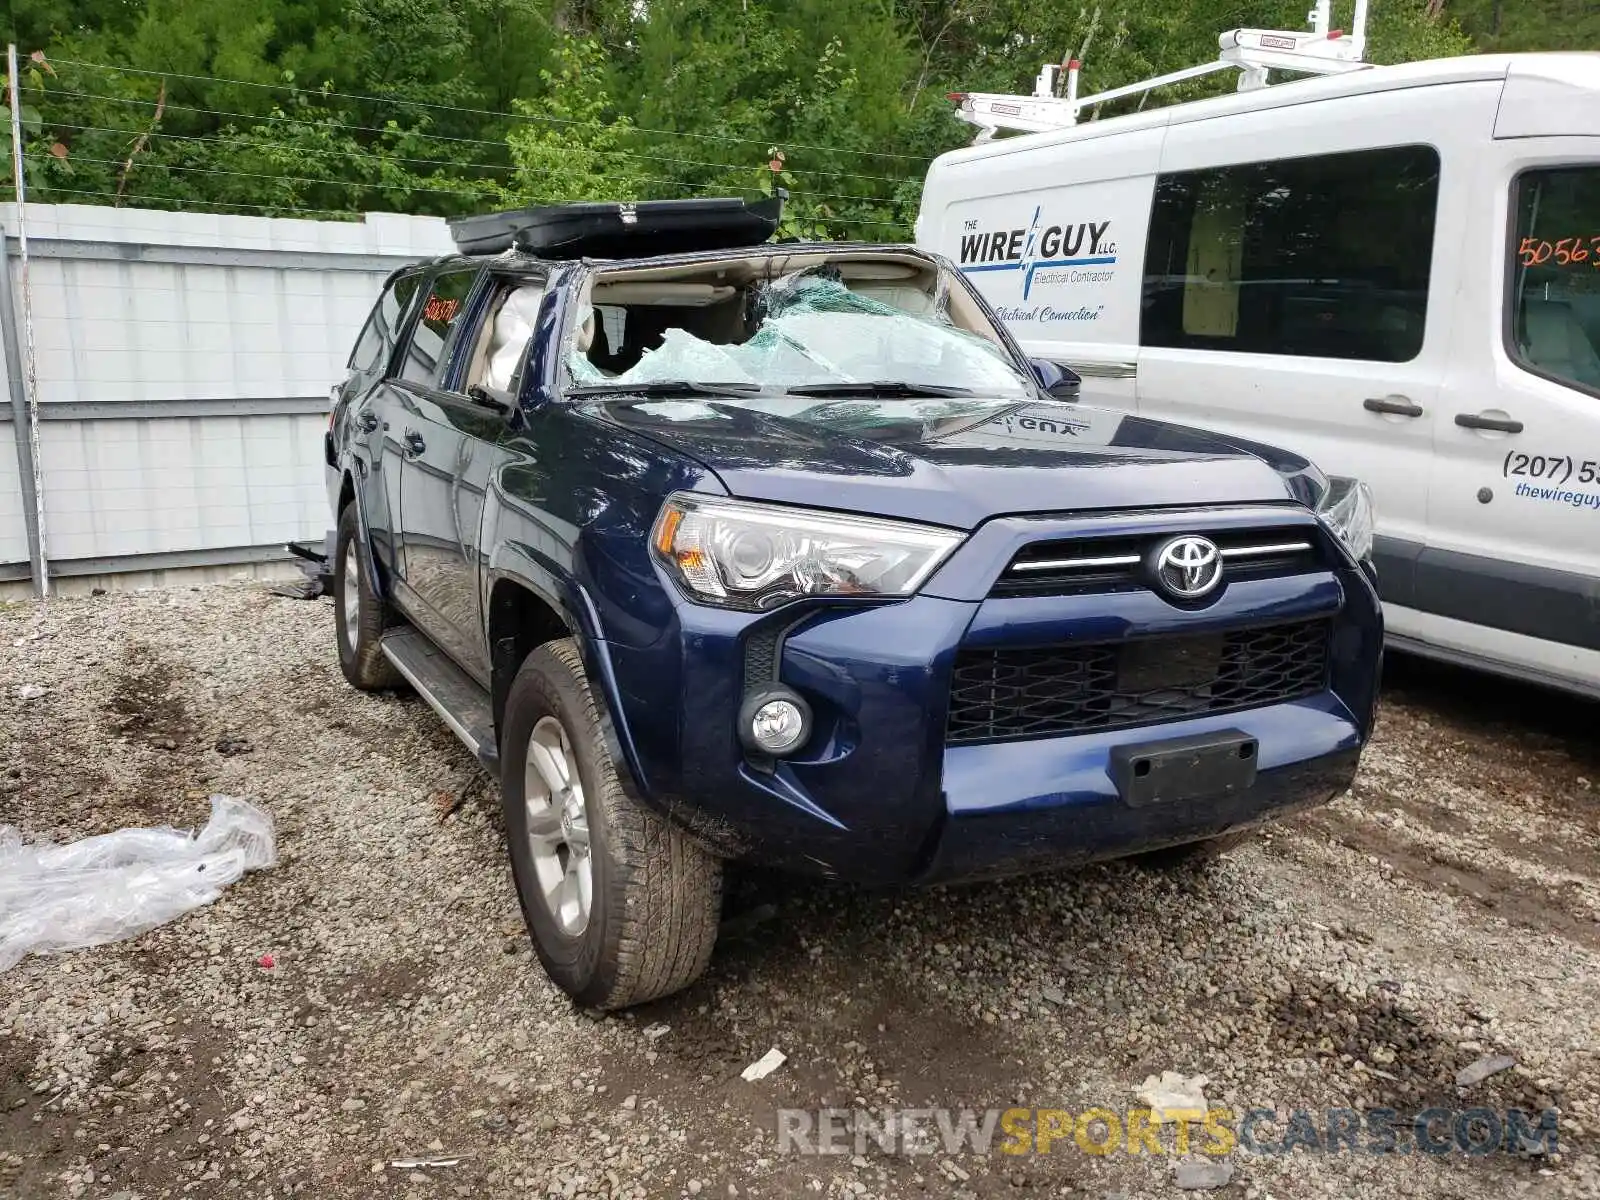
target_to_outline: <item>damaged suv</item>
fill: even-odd
[[[723,864],[732,859],[877,886],[971,880],[1132,855],[1165,862],[1213,852],[1263,821],[1330,800],[1349,784],[1374,719],[1382,622],[1370,576],[1371,514],[1365,489],[1276,450],[1073,403],[1073,379],[1049,363],[1030,363],[949,262],[903,245],[771,244],[772,209],[724,201],[575,206],[472,219],[454,227],[467,252],[399,271],[388,282],[352,354],[328,436],[338,653],[345,676],[359,689],[411,684],[500,781],[514,878],[544,968],[579,1003],[620,1007],[679,990],[706,968],[718,927]]]

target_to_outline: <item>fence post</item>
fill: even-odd
[[[26,354],[24,358],[17,334],[17,316],[10,279],[9,248],[0,229],[0,340],[6,363],[31,572],[35,592],[43,601],[49,598],[49,575],[44,518],[43,485],[40,467],[36,369],[25,213],[25,185],[20,110],[20,85],[17,46],[8,44],[7,59],[12,151]]]

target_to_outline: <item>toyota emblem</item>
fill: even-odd
[[[1207,596],[1218,586],[1222,578],[1222,559],[1217,546],[1207,538],[1190,535],[1170,539],[1157,549],[1154,556],[1154,575],[1162,590],[1175,599],[1194,600]]]

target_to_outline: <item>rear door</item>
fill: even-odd
[[[1380,582],[1386,600],[1410,604],[1427,527],[1428,483],[1469,192],[1471,158],[1492,122],[1499,83],[1487,81],[1355,96],[1174,125],[1163,150],[1146,258],[1137,401],[1142,414],[1235,433],[1305,455],[1330,473],[1363,477],[1373,489],[1378,517]]]
[[[1438,450],[1430,481],[1428,547],[1419,565],[1417,607],[1436,619],[1402,631],[1434,644],[1499,660],[1534,676],[1600,688],[1600,136],[1485,139],[1473,192],[1482,199],[1463,259],[1470,274],[1460,292],[1456,345],[1441,397]]]

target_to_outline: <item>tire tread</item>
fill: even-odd
[[[389,606],[373,592],[365,571],[359,572],[360,604],[354,654],[347,658],[340,630],[342,626],[344,576],[342,568],[345,555],[359,549],[360,525],[355,505],[352,501],[340,513],[337,530],[334,572],[335,630],[341,669],[349,683],[358,689],[371,691],[397,688],[404,684],[404,678],[382,652],[381,641],[385,632],[397,623]]]
[[[682,989],[705,972],[715,944],[721,911],[722,863],[657,814],[630,799],[622,787],[604,740],[601,714],[587,679],[578,647],[572,639],[560,639],[535,648],[521,670],[565,674],[575,686],[585,725],[580,735],[589,740],[589,760],[598,767],[599,785],[595,799],[603,809],[611,855],[609,904],[620,917],[613,950],[603,956],[592,980],[577,998],[599,1009],[621,1008],[660,998]]]

